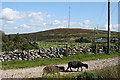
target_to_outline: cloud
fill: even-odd
[[[57,19],[55,20],[51,21],[53,22],[47,22],[42,24],[45,26],[54,27],[58,28],[60,26],[67,26],[68,22],[67,24],[67,20],[63,19]]]
[[[50,22],[51,21],[46,21],[49,20],[54,16],[52,15],[47,13],[41,12],[30,12],[28,11],[24,12],[16,11],[12,9],[8,8],[6,8],[4,9],[0,12],[1,15],[2,13],[2,17],[0,17],[3,21],[4,20],[5,23],[9,24],[16,23],[20,23],[20,20],[22,21],[21,23],[23,23],[29,26],[33,26],[42,27],[46,26],[53,27],[66,26],[67,28],[68,24],[68,20],[66,20],[64,16],[64,18],[54,20]],[[70,26],[73,27],[89,27],[87,26],[91,23],[90,22],[89,20],[85,20],[82,22],[70,22]],[[19,26],[18,24],[17,26]]]
[[[118,31],[118,24],[117,24],[112,25],[111,23],[110,28],[110,30],[113,31]],[[105,28],[108,29],[108,24],[107,25],[106,23]]]
[[[0,13],[0,19],[4,20],[5,23],[20,23],[20,21],[23,22],[27,22],[25,23],[31,26],[43,26],[44,24],[42,23],[45,23],[46,19],[50,19],[52,16],[53,15],[42,12],[30,12],[28,11],[24,12],[16,11],[12,9],[8,8],[3,9]]]
[[[46,16],[48,16],[44,13],[38,12],[30,12],[28,16],[26,17],[29,19],[27,24],[33,26],[42,26],[42,22],[43,23]]]
[[[59,26],[56,28],[66,28],[63,26]]]
[[[87,25],[91,23],[90,22],[89,20],[84,20],[84,22],[83,23]]]
[[[26,24],[21,24],[20,26],[16,26],[12,29],[8,29],[11,31],[14,31],[14,33],[30,33],[34,31],[35,30],[39,30],[37,29],[32,28],[34,27],[29,26]],[[9,32],[9,31],[8,30],[8,32]]]
[[[91,25],[89,20],[84,20],[86,21],[83,21],[79,22],[81,21],[74,22],[70,22],[70,28],[93,28],[89,25]],[[66,27],[67,29],[68,25],[68,21],[65,19],[57,19],[59,20],[54,20],[53,22],[48,25],[50,25],[57,28],[65,28]]]
[[[118,24],[116,24],[111,27],[114,29],[118,29]]]
[[[29,26],[25,24],[21,24],[18,28],[18,26],[14,27],[15,30],[21,30],[19,31],[25,30],[23,31],[30,29],[30,27]]]
[[[43,26],[46,26],[48,24],[45,22],[44,21]]]
[[[62,21],[58,20],[54,20],[52,24],[55,25],[59,25],[63,24]]]
[[[17,28],[19,27],[14,27],[15,30],[19,29]]]
[[[8,24],[15,23],[14,21],[6,21]]]
[[[9,8],[7,8],[3,9],[0,13],[0,15],[3,15],[1,16],[0,17],[1,19],[5,20],[12,21],[23,18],[25,16],[23,12],[22,13],[17,11],[15,11]]]
[[[70,25],[72,27],[82,27],[83,26],[83,22],[71,22]]]
[[[9,30],[9,34],[11,30],[11,33],[18,32],[16,31],[21,32],[31,32],[37,30],[35,31],[42,30],[50,29],[59,28],[64,28],[66,27],[67,29],[68,25],[68,21],[67,17],[64,17],[64,16],[60,18],[57,19],[56,17],[54,20],[54,16],[51,14],[49,14],[45,12],[40,12],[39,10],[39,12],[23,11],[19,11],[8,8],[3,9],[0,13],[0,26],[4,27],[3,29],[5,32]],[[90,20],[77,21],[73,21],[71,20],[70,24],[70,28],[80,28],[89,29],[93,29],[94,26],[92,26],[96,23],[93,24]],[[111,30],[116,30],[118,29],[118,25],[116,24],[112,25],[111,26]],[[100,30],[101,28],[106,30],[107,29],[107,25],[103,25],[105,26],[99,28]]]
[[[47,25],[46,21],[51,19],[52,17],[52,15],[46,13],[40,12],[29,12],[27,17],[26,15],[26,17],[28,20],[27,24],[31,26],[34,26],[43,27]]]
[[[47,17],[47,19],[51,19],[52,15],[48,14]]]
[[[21,25],[20,26],[20,27],[29,29],[31,27],[27,26],[29,25],[23,24]]]

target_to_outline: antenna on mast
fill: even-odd
[[[70,28],[70,5],[69,7],[69,13],[68,24],[68,28]]]

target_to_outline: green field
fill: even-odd
[[[16,60],[10,61],[2,62],[2,68],[3,70],[7,69],[11,69],[26,68],[35,67],[39,66],[52,65],[68,63],[70,61],[83,61],[94,60],[108,58],[114,57],[118,56],[119,53],[112,53],[108,55],[109,54],[101,54],[103,53],[99,54],[90,54],[92,55],[88,54],[83,54],[85,55],[81,54],[81,56],[78,52],[76,55],[72,55],[68,57],[58,58],[42,58],[34,60],[27,61],[23,60]]]
[[[62,48],[66,47],[66,45],[69,47],[76,47],[77,48],[81,46],[87,47],[91,45],[93,43],[71,43],[65,42],[67,43],[63,42],[37,42],[39,47],[39,48],[43,48],[47,49],[51,47],[58,48]]]
[[[39,47],[39,48],[43,48],[48,49],[51,47],[58,48],[65,48],[67,44],[68,47],[74,47],[78,48],[82,46],[83,47],[88,47],[92,46],[92,43],[71,43],[65,42],[67,43],[63,42],[37,42]],[[98,44],[97,42],[97,45],[106,45],[107,47],[107,43],[105,44],[106,43],[102,44]],[[115,46],[115,44],[113,43],[109,44],[112,46]]]

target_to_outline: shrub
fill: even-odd
[[[38,49],[39,48],[37,43],[35,42],[31,42],[29,39],[21,37],[19,34],[15,34],[17,35],[12,39],[14,40],[8,41],[3,43],[2,48],[3,51],[12,51],[16,49],[21,50],[25,50],[34,49]]]
[[[90,43],[91,41],[86,38],[81,37],[81,38],[75,40],[75,42],[84,43]]]
[[[95,80],[95,75],[92,73],[84,72],[84,73],[77,76],[77,80]]]
[[[84,72],[84,73],[77,76],[77,80],[104,80],[102,79],[107,80],[113,79],[118,80],[119,78],[119,74],[120,70],[118,69],[120,69],[120,65],[116,65],[118,66],[114,66],[103,68],[105,69],[98,70],[91,72]]]

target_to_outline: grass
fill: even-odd
[[[72,46],[77,47],[83,46],[87,47],[91,45],[93,43],[72,43],[74,42],[70,43],[67,43],[63,42],[65,43],[61,42],[38,42],[38,44],[39,48],[43,48],[47,49],[51,47],[57,47],[62,48],[66,46],[66,44],[70,47],[74,47]]]
[[[69,62],[70,61],[82,61],[95,60],[99,59],[110,58],[118,56],[119,53],[112,53],[108,55],[106,54],[93,54],[89,55],[89,54],[82,55],[78,54],[76,55],[72,55],[68,57],[58,58],[43,58],[45,59],[42,58],[34,60],[27,61],[23,60],[15,60],[2,62],[2,68],[3,70],[10,69],[26,68],[41,66],[50,65],[51,65],[55,64],[53,65],[60,64],[64,64]]]
[[[62,80],[62,79],[65,80],[69,79],[70,80],[77,80],[75,79],[80,80],[103,80],[103,79],[107,80],[111,79],[120,80],[119,78],[120,66],[120,65],[118,65],[114,66],[106,67],[102,69],[98,69],[90,71],[75,73],[60,75],[59,77],[55,76],[54,77],[52,76],[46,77],[48,78],[52,78],[50,79],[55,78],[60,78]]]
[[[79,75],[79,79],[81,76],[82,79],[81,80],[87,79],[87,80],[100,79],[111,79],[109,78],[113,79],[111,78],[116,79],[114,78],[118,79],[119,77],[118,72],[119,74],[120,65],[116,65],[118,66],[113,66],[102,68],[104,69],[99,69],[86,72],[82,73],[72,74],[68,75],[64,75],[63,78],[78,78]],[[91,78],[92,79],[90,79],[90,78]],[[119,78],[119,80],[120,80],[120,79]]]
[[[73,43],[67,42],[37,42],[39,47],[39,48],[43,48],[48,49],[51,47],[55,47],[56,49],[56,47],[60,48],[64,48],[66,45],[67,43],[68,47],[74,47],[79,48],[81,46],[88,47],[92,45],[92,43],[79,43],[71,42]],[[104,45],[107,46],[107,43],[102,44],[104,43],[100,43],[96,45],[102,45],[100,46]],[[115,46],[115,44],[113,43],[111,43],[110,46]]]

